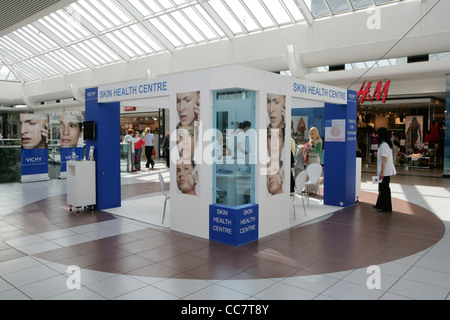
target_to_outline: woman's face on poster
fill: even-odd
[[[41,119],[27,118],[27,115],[24,114],[20,116],[21,130],[21,134],[22,148],[27,149],[41,148],[45,148],[46,143],[47,131],[47,119]]]
[[[267,94],[267,110],[270,122],[270,126],[273,128],[280,128],[284,127],[285,115],[285,96],[283,95]]]
[[[181,93],[177,94],[177,110],[181,125],[184,126],[193,126],[198,117],[200,102],[200,94],[197,92],[190,92],[188,93]]]
[[[267,146],[269,155],[271,159],[272,160],[280,160],[284,143],[283,131],[280,129],[268,129],[267,138]]]
[[[189,126],[191,127],[178,127],[177,132],[177,146],[179,154],[182,159],[189,160],[193,159],[195,144],[195,131],[193,126]]]
[[[282,177],[283,173],[281,170],[268,170],[267,179],[267,189],[270,194],[273,195],[282,193],[283,175]]]
[[[194,174],[194,166],[192,163],[188,163],[180,160],[177,164],[177,186],[179,190],[183,193],[191,194],[195,194],[195,189],[197,177],[195,172]]]
[[[60,123],[61,127],[60,128],[60,133],[61,147],[75,147],[78,145],[78,141],[81,135],[81,124],[80,122],[70,121],[61,120]]]

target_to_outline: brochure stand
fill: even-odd
[[[96,205],[96,188],[95,161],[69,161],[67,164],[67,202],[70,207],[71,212],[73,207],[77,208],[77,213],[81,207],[86,210],[89,205],[92,210],[94,205]]]

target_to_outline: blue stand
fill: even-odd
[[[328,141],[325,135],[324,156],[324,205],[347,207],[355,204],[356,168],[356,134],[357,129],[356,116],[357,104],[355,91],[348,91],[348,100],[347,105],[325,104],[325,114],[324,112],[325,127],[330,126],[333,120],[345,120],[345,141],[340,142],[332,141]]]
[[[217,204],[210,205],[210,240],[215,241],[234,246],[239,246],[254,241],[258,239],[258,204],[247,204],[235,207],[231,207]]]
[[[92,88],[85,91],[86,100],[85,111],[86,121],[95,121],[95,139],[86,140],[86,154],[89,154],[90,147],[94,145],[94,159],[96,162],[96,209],[100,210],[105,209],[119,207],[121,206],[121,189],[120,166],[120,102],[98,104],[98,88]]]

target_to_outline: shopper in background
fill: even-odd
[[[140,136],[140,135],[139,131],[136,131],[135,134],[135,139],[139,139],[139,141],[134,144],[135,152],[135,166],[138,171],[141,170],[141,159],[142,149],[144,145],[145,147],[145,142]]]
[[[316,127],[311,127],[309,133],[309,139],[310,137],[309,144],[310,148],[306,151],[308,152],[307,159],[307,165],[309,165],[313,163],[320,163],[320,154],[322,151],[322,147],[323,143],[321,138],[320,137],[318,130]]]
[[[385,127],[380,127],[378,130],[378,136],[379,146],[377,152],[377,174],[379,177],[379,181],[380,181],[378,189],[379,193],[376,204],[374,206],[378,212],[392,212],[392,206],[390,184],[390,177],[396,174],[396,170],[393,161],[393,154],[392,152],[393,146],[390,135],[388,131]]]
[[[398,156],[398,152],[400,147],[400,143],[396,132],[392,131],[391,136],[392,145],[393,149],[393,162],[394,166],[397,165]]]
[[[134,130],[132,129],[128,129],[127,134],[124,138],[124,142],[127,148],[128,146],[128,142],[132,141],[131,142],[131,155],[132,171],[134,172],[138,171],[135,166],[135,149],[134,144],[139,141],[140,138],[138,139],[133,138],[134,132]]]
[[[150,128],[147,127],[144,132],[145,148],[145,154],[147,158],[146,167],[147,168],[149,168],[150,164],[151,164],[153,170],[155,163],[153,159],[152,160],[152,155],[155,144],[155,142],[153,132]]]
[[[305,152],[306,154],[305,148],[303,145],[299,145],[297,149],[297,151],[295,155],[295,166],[294,164],[295,172],[294,176],[295,180],[296,178],[301,171],[305,170],[305,164],[306,166],[305,159]]]

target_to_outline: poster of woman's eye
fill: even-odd
[[[285,187],[285,171],[289,169],[289,164],[286,168],[287,163],[284,158],[284,151],[286,136],[285,128],[286,128],[286,95],[273,94],[269,93],[267,96],[267,112],[268,116],[267,137],[267,148],[269,161],[267,165],[267,173],[266,181],[268,194],[271,195],[282,194]]]
[[[48,148],[47,144],[48,134],[48,115],[36,114],[20,114],[21,146],[22,150],[21,155],[21,182],[29,181],[48,180]]]
[[[178,191],[184,194],[199,195],[199,172],[197,163],[197,157],[202,155],[199,145],[200,123],[200,91],[192,91],[177,94],[177,112],[178,120],[176,128],[177,153],[175,157],[176,161],[176,178]]]

